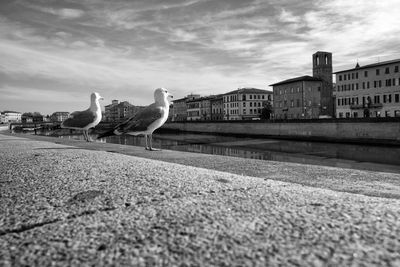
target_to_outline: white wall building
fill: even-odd
[[[372,117],[400,117],[400,59],[399,59],[361,66],[357,63],[356,68],[335,72],[336,76],[336,118],[343,118]]]
[[[273,92],[271,91],[253,88],[239,88],[239,89],[229,92],[223,95],[224,120],[250,120],[254,118],[260,118],[261,112],[264,105],[269,101],[272,105],[273,97]]]
[[[6,123],[17,122],[21,122],[21,119],[22,113],[13,111],[5,111],[1,113],[0,118],[0,123]]]

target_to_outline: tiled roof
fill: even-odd
[[[306,75],[304,76],[289,79],[273,84],[269,85],[272,86],[281,85],[295,82],[302,81],[322,81],[321,79],[314,77]]]
[[[241,92],[239,93],[264,93],[262,94],[268,93],[272,94],[274,92],[270,91],[261,89],[253,88],[241,88],[234,90],[224,94],[225,95],[233,94]]]

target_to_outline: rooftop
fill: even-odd
[[[285,80],[274,84],[269,85],[272,86],[274,86],[286,84],[295,82],[304,81],[322,81],[321,79],[306,75],[304,76],[302,76]]]
[[[376,63],[366,65],[362,66],[361,67],[357,61],[357,63],[356,67],[351,69],[343,70],[335,72],[334,73],[334,74],[357,70],[370,68],[377,67],[390,64],[396,63],[400,63],[400,59],[393,59],[395,60],[384,61]]]
[[[238,93],[264,93],[262,94],[268,93],[272,94],[273,92],[268,90],[253,88],[239,88],[237,89],[224,94],[225,95],[233,94]]]

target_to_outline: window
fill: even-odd
[[[365,89],[365,82],[363,82],[362,85],[362,89]]]
[[[391,103],[392,101],[392,96],[390,93],[388,96],[388,102]]]
[[[394,72],[396,73],[399,72],[399,66],[395,66]]]
[[[397,104],[400,100],[400,94],[395,94],[395,101]]]
[[[250,107],[252,107],[252,102],[250,102]]]
[[[360,89],[359,88],[359,84],[357,83],[356,83],[356,90]]]
[[[265,95],[262,95],[262,99],[265,99]]]
[[[380,75],[380,70],[378,69],[376,69],[376,75]]]
[[[243,102],[243,107],[246,107],[246,102]]]
[[[351,74],[352,79],[354,79],[355,75],[354,77],[354,73]]]
[[[368,80],[367,85],[367,89],[370,88],[370,82]]]
[[[385,70],[385,74],[389,74],[390,73],[389,68],[390,67],[386,67]]]
[[[340,106],[341,100],[342,99],[337,99],[337,105]]]
[[[252,95],[249,95],[249,99],[252,99]],[[281,91],[280,89],[280,93],[281,95]]]
[[[350,73],[346,76],[348,76],[348,80],[350,80]]]
[[[383,95],[383,103],[386,103],[387,99],[387,95]]]
[[[364,71],[364,77],[368,77],[368,71]]]
[[[347,76],[348,75],[344,74],[344,80],[347,80]]]
[[[339,75],[339,81],[342,81],[342,75]]]
[[[351,84],[351,90],[354,90],[354,84]]]
[[[358,71],[356,74],[356,79],[358,79]]]
[[[382,82],[383,81],[379,80],[379,87],[382,87]]]

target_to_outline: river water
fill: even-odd
[[[363,145],[353,144],[345,144],[318,142],[294,141],[290,140],[250,138],[204,134],[182,133],[158,133],[153,135],[153,147],[164,149],[230,156],[264,160],[320,165],[365,170],[379,171],[400,173],[400,147]],[[97,142],[103,142],[139,146],[144,146],[144,137],[124,136],[113,136],[97,140]],[[83,139],[83,135],[64,135],[59,138]]]

